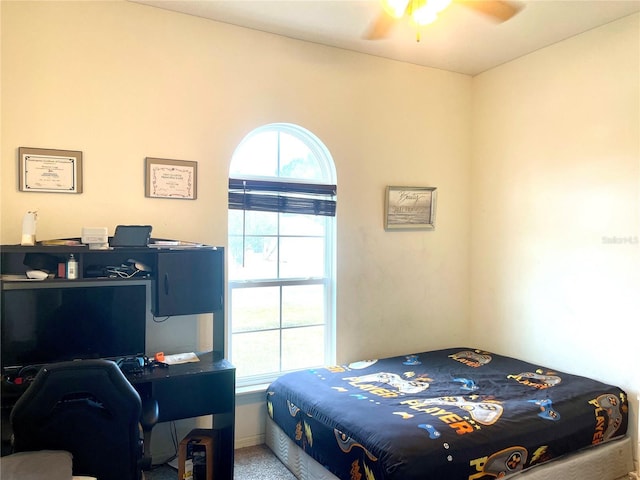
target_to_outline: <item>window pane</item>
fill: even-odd
[[[278,133],[274,131],[265,131],[250,137],[240,145],[234,154],[230,169],[231,176],[238,175],[278,176]]]
[[[318,326],[316,327],[310,327],[287,329],[282,331],[283,350],[282,355],[282,370],[288,370],[317,366],[325,364],[324,351],[324,326]]]
[[[239,377],[257,375],[279,371],[280,365],[280,343],[279,338],[280,330],[250,333],[233,334],[232,340],[233,363],[236,368],[236,376]]]
[[[280,244],[280,278],[295,278],[322,277],[324,273],[324,238],[281,237]]]
[[[299,285],[295,286],[286,286],[282,288],[282,323],[283,327],[289,327],[309,325],[316,325],[324,323],[324,285]]]
[[[229,277],[231,280],[264,279],[277,278],[277,264],[278,258],[277,245],[278,241],[276,237],[262,237],[246,236],[244,242],[244,252],[242,237],[235,237],[229,236]]]
[[[276,328],[280,327],[280,304],[279,291],[280,287],[276,286],[274,287],[232,288],[231,308],[232,328],[233,333]]]
[[[307,145],[299,139],[291,135],[285,133],[281,133],[280,138],[280,177],[313,180],[322,180],[322,173],[315,157]]]
[[[280,234],[283,235],[310,236],[324,236],[327,219],[323,216],[319,215],[310,215],[283,213],[280,216]]]
[[[229,210],[229,223],[228,227],[230,235],[261,235],[276,235],[278,226],[278,214],[274,212],[248,211],[244,211],[244,216],[242,210]]]
[[[247,211],[243,217],[243,211],[235,210],[229,210],[229,279],[254,279],[275,278],[277,274],[276,240],[277,230],[278,214],[269,212],[257,212]]]
[[[233,210],[229,209],[228,212],[228,231],[229,235],[242,235],[243,231],[243,212],[240,210]]]

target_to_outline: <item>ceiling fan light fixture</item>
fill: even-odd
[[[447,8],[450,4],[452,0],[428,0],[428,3],[429,7],[434,9],[437,14]]]
[[[407,10],[410,0],[382,0],[382,5],[385,11],[390,15],[395,18],[400,18],[404,15]]]
[[[388,37],[390,32],[397,20],[404,19],[405,15],[417,28],[417,41],[420,41],[420,27],[432,23],[438,19],[438,14],[447,8],[454,0],[379,0],[383,10],[372,23],[364,38],[370,40],[376,40]],[[522,7],[510,0],[456,0],[458,4],[488,16],[498,22],[504,22],[516,14]]]
[[[449,6],[452,0],[381,0],[382,7],[388,15],[394,18],[399,19],[406,15],[416,24],[420,26],[429,24],[433,22],[437,19],[437,14]]]
[[[427,4],[426,4],[417,9],[413,10],[411,17],[416,24],[420,26],[426,25],[434,22],[437,18],[437,12]]]
[[[437,18],[437,14],[447,8],[451,1],[452,0],[413,0],[411,11],[411,17],[416,24],[420,26],[426,25],[434,22]]]

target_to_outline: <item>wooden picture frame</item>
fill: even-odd
[[[420,187],[388,186],[386,189],[385,212],[384,225],[385,230],[431,230],[435,229],[436,196],[436,187]]]
[[[152,198],[187,199],[192,200],[197,199],[197,162],[180,160],[154,158],[149,157],[145,158],[146,170],[145,196]]]
[[[82,152],[69,150],[49,149],[26,147],[20,147],[18,151],[19,163],[19,191],[29,192],[72,193],[78,194],[83,192]]]

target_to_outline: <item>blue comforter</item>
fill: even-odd
[[[461,347],[308,370],[284,375],[270,386],[267,393],[268,414],[297,445],[341,480],[485,480],[505,477],[580,449],[621,437],[626,433],[628,404],[625,392],[615,386],[477,349]]]

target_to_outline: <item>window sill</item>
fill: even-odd
[[[239,387],[237,387],[235,392],[237,397],[242,396],[249,395],[266,392],[270,384],[271,383],[263,383],[261,384],[256,384]]]

